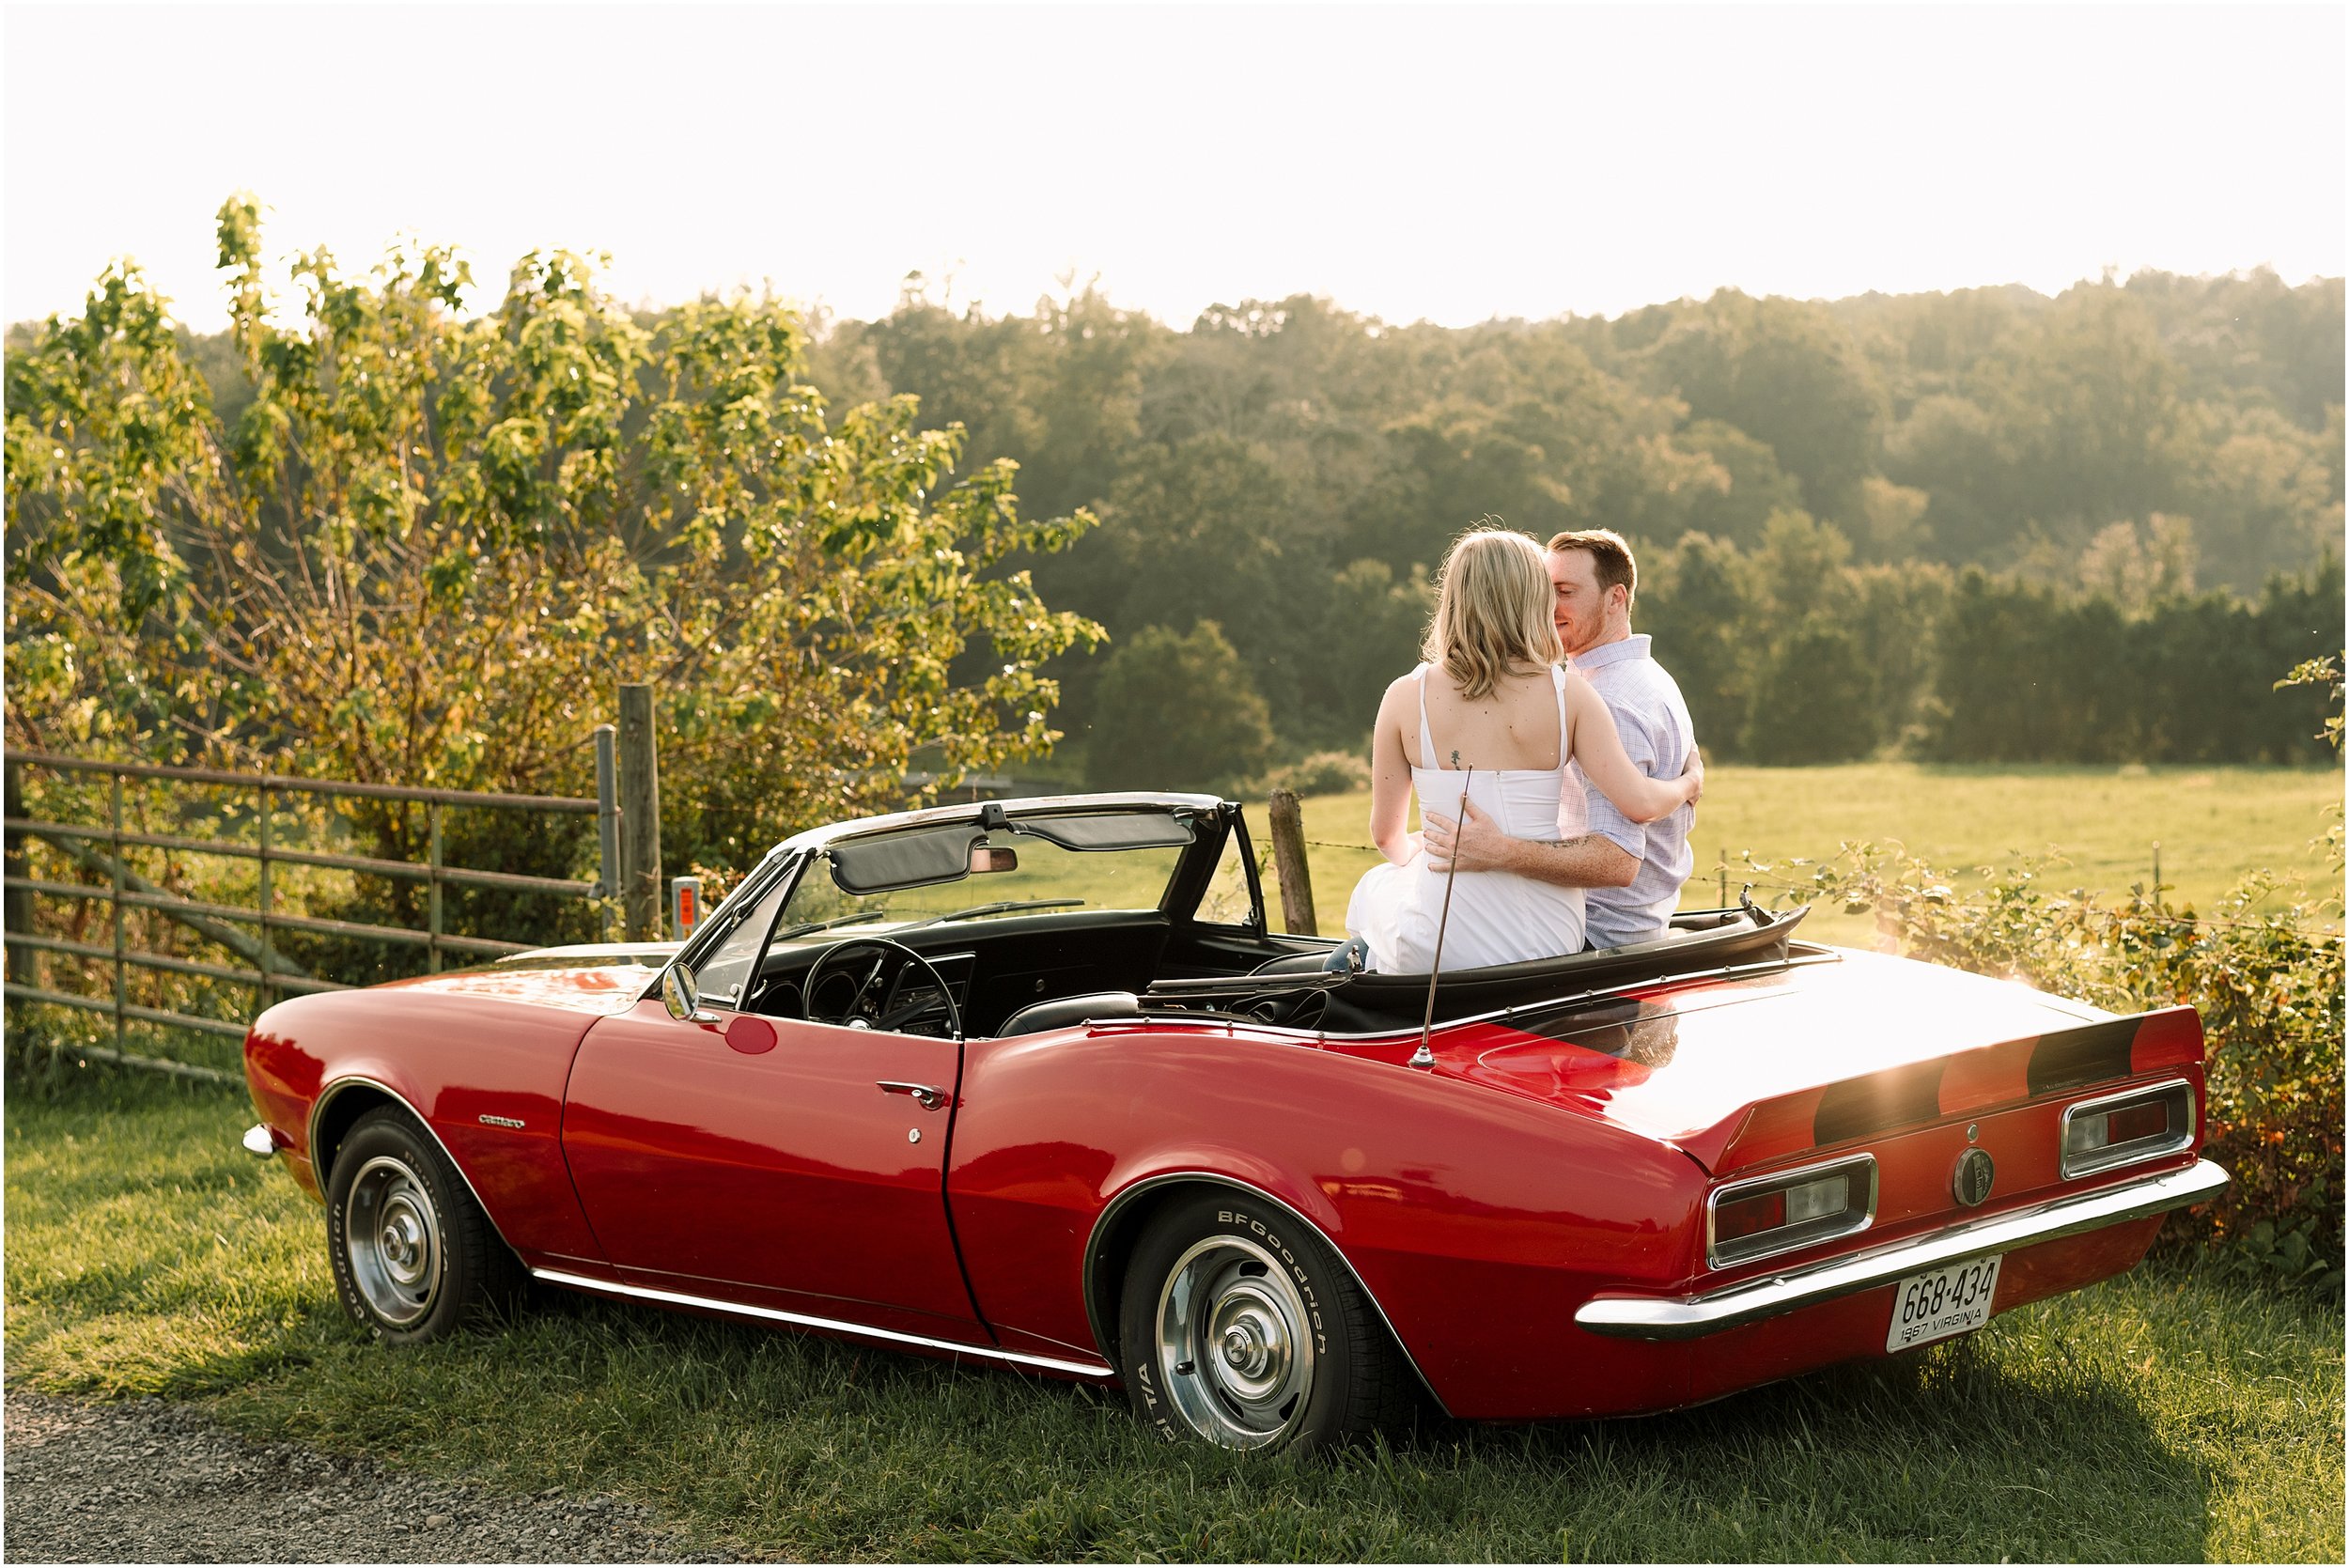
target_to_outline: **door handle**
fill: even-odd
[[[885,1093],[905,1094],[913,1098],[926,1109],[935,1110],[947,1105],[948,1095],[937,1087],[919,1083],[891,1080],[878,1080],[877,1086]]]

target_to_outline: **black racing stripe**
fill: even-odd
[[[2032,1097],[2127,1076],[2131,1070],[2132,1048],[2141,1018],[2130,1017],[2043,1035],[2034,1047],[2028,1069],[2028,1090]]]
[[[1944,1062],[1937,1060],[1836,1082],[1826,1088],[1814,1117],[1813,1143],[1823,1146],[1872,1135],[1891,1128],[1933,1122],[1940,1116],[1939,1092]]]

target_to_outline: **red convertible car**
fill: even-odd
[[[1330,1443],[1433,1405],[1462,1420],[1597,1417],[1679,1407],[1843,1360],[1899,1354],[2134,1266],[2170,1210],[2214,1196],[2229,1178],[2202,1159],[2203,1045],[2190,1008],[2121,1017],[1973,973],[1795,940],[1799,916],[1742,908],[1681,916],[1668,941],[1458,973],[1428,976],[1325,971],[1330,942],[1269,933],[1240,808],[1209,796],[1131,794],[984,802],[845,823],[777,846],[684,947],[549,950],[469,971],[281,1002],[254,1024],[244,1052],[259,1123],[245,1138],[323,1200],[334,1277],[349,1312],[383,1342],[430,1340],[528,1279],[578,1290],[1075,1378],[1122,1381],[1142,1419],[1170,1435],[1261,1449]]]

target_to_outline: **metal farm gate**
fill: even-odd
[[[277,950],[276,933],[299,932],[424,949],[428,971],[439,972],[445,959],[503,955],[541,944],[451,933],[443,928],[443,889],[475,886],[590,901],[626,897],[628,938],[657,937],[660,875],[649,703],[624,687],[622,706],[630,754],[616,758],[613,725],[597,729],[599,799],[459,791],[88,760],[41,752],[15,751],[7,757],[6,997],[12,1002],[46,1003],[112,1017],[114,1047],[76,1048],[78,1054],[201,1079],[241,1080],[241,1076],[126,1050],[126,1032],[134,1025],[163,1026],[243,1039],[247,1024],[131,1002],[129,979],[132,968],[241,985],[258,994],[255,1014],[285,995],[349,988],[345,983],[307,972]],[[443,818],[449,810],[477,808],[599,817],[599,878],[592,882],[450,865],[443,860]],[[290,797],[357,798],[421,805],[427,814],[427,855],[422,863],[291,846],[274,840],[272,820]],[[288,913],[273,896],[273,869],[286,866],[319,867],[425,884],[425,913],[420,928]],[[127,780],[159,781],[250,792],[254,841],[135,831],[125,823],[124,792]],[[252,905],[198,900],[171,892],[132,870],[123,851],[136,847],[257,862],[257,894]],[[104,825],[23,815],[23,769],[101,777],[107,785]],[[239,967],[135,949],[127,944],[126,912],[154,910],[245,961]],[[37,932],[35,899],[95,901],[105,907],[111,939],[85,940]],[[112,967],[111,994],[60,990],[42,983],[39,956],[45,953]],[[23,848],[27,838],[51,846],[96,881],[65,881],[24,875]],[[646,829],[623,836],[623,793]],[[608,936],[612,910],[598,915]]]

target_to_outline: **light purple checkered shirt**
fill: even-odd
[[[1594,948],[1616,947],[1661,937],[1694,865],[1688,840],[1695,807],[1685,804],[1667,816],[1643,826],[1627,820],[1575,767],[1570,768],[1567,786],[1584,790],[1590,832],[1603,836],[1641,862],[1630,886],[1586,889],[1586,940]],[[1652,778],[1673,779],[1686,769],[1695,744],[1692,723],[1681,691],[1670,675],[1650,656],[1650,637],[1635,634],[1574,655],[1570,667],[1589,680],[1611,711],[1626,753],[1642,773]],[[1570,821],[1574,813],[1562,807],[1562,816]]]

